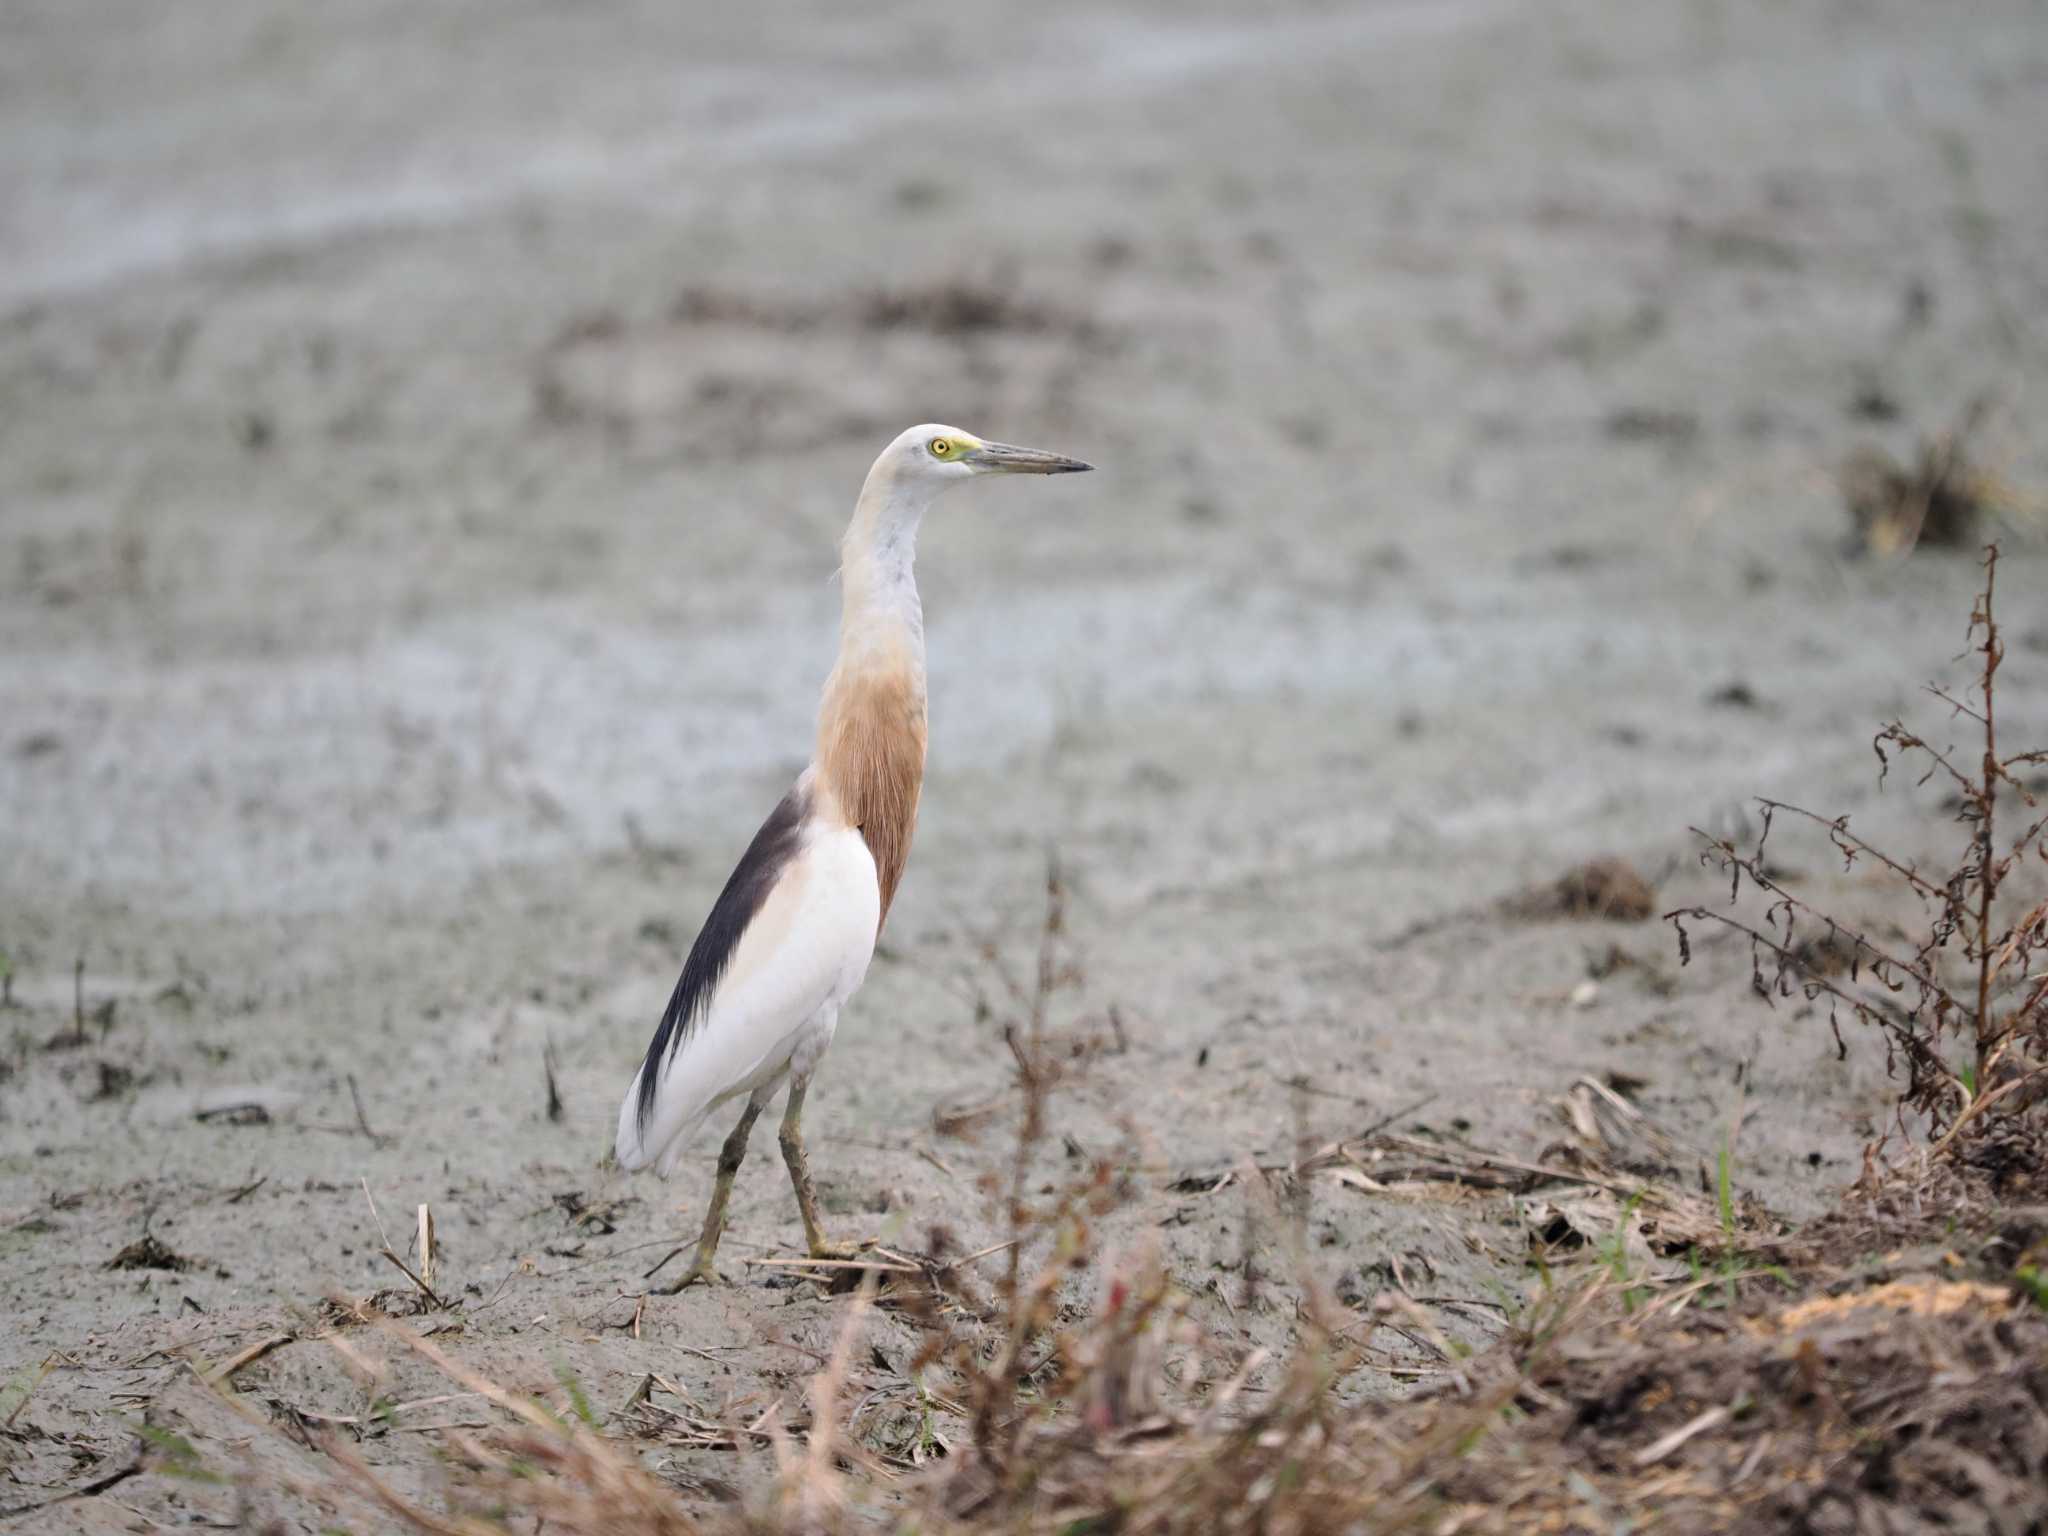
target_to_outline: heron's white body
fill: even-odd
[[[740,940],[698,1029],[677,1052],[663,1076],[644,1138],[637,1123],[638,1075],[622,1106],[615,1152],[627,1169],[654,1167],[667,1178],[710,1111],[742,1095],[771,1092],[790,1074],[807,1077],[830,1045],[842,1006],[860,986],[871,959],[880,922],[880,889],[875,863],[860,832],[850,827],[824,825],[814,818],[804,827],[802,844]]]
[[[921,790],[926,744],[925,650],[921,607],[914,577],[915,542],[924,512],[946,484],[984,472],[1060,473],[1089,467],[1055,455],[989,443],[949,427],[927,425],[904,432],[874,461],[842,544],[842,620],[838,660],[823,690],[814,760],[757,835],[712,909],[620,1112],[615,1147],[621,1166],[670,1174],[708,1113],[741,1096],[749,1102],[723,1153],[695,1273],[708,1271],[727,1195],[754,1118],[785,1080],[793,1085],[781,1135],[808,1233],[817,1247],[814,1195],[804,1163],[798,1122],[805,1087],[834,1035],[842,1009],[863,980],[907,859]]]

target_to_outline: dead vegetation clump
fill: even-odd
[[[1745,1532],[2035,1528],[2048,1504],[2039,1473],[2048,1454],[2048,1317],[1999,1287],[1929,1275],[1795,1302],[1752,1296],[1733,1307],[1671,1315],[1661,1305],[1611,1327],[1573,1327],[1525,1359],[1521,1401],[1537,1408],[1521,1432],[1499,1431],[1462,1458],[1444,1481],[1451,1514],[1433,1529],[1494,1532],[1657,1529]]]
[[[153,1234],[145,1232],[142,1237],[127,1245],[101,1266],[106,1271],[149,1270],[177,1273],[193,1268],[192,1261],[174,1252]]]
[[[1924,441],[1912,466],[1902,465],[1882,448],[1864,444],[1846,457],[1836,477],[1851,522],[1855,548],[1879,556],[1899,555],[1920,547],[1966,548],[1978,538],[1990,499],[1987,487],[1952,437],[1946,434]]]
[[[1989,399],[1974,401],[1956,427],[1922,439],[1912,465],[1903,465],[1882,448],[1866,444],[1849,453],[1835,478],[1852,526],[1851,549],[1882,557],[1905,554],[1919,548],[1966,549],[1978,546],[1989,517],[2035,512],[2025,495],[1972,457],[1968,447],[1989,414]]]
[[[1752,991],[1769,1002],[1798,997],[1823,1007],[1839,1052],[1847,1053],[1841,1027],[1845,1018],[1880,1032],[1890,1068],[1902,1081],[1895,1124],[1866,1155],[1866,1183],[1878,1178],[1884,1144],[1896,1133],[1918,1149],[1911,1168],[1924,1178],[1930,1161],[1946,1157],[1961,1167],[2002,1166],[2034,1178],[2048,1162],[2048,1130],[2041,1112],[2048,1073],[2048,882],[2048,818],[2027,777],[2048,760],[2048,749],[2007,751],[1998,738],[1997,685],[2005,650],[1995,610],[1997,548],[1985,554],[1985,585],[1966,632],[1978,675],[1962,696],[1931,685],[1929,691],[1979,738],[1974,756],[1939,746],[1895,719],[1873,738],[1882,783],[1897,759],[1924,770],[1918,782],[1943,781],[1964,840],[1949,868],[1933,872],[1881,850],[1850,829],[1847,816],[1829,818],[1795,806],[1762,799],[1762,827],[1752,851],[1702,832],[1703,861],[1730,878],[1729,910],[1697,906],[1670,912],[1683,960],[1691,958],[1689,923],[1706,922],[1731,930],[1749,941]],[[1917,935],[1885,940],[1817,908],[1790,890],[1765,856],[1769,837],[1781,816],[1819,828],[1848,869],[1865,864],[1918,902],[1925,921]]]
[[[1598,857],[1571,868],[1547,885],[1538,886],[1507,902],[1509,912],[1516,916],[1535,919],[1555,917],[1633,922],[1657,915],[1655,887],[1628,862],[1616,857]]]
[[[681,290],[659,314],[631,315],[608,307],[569,317],[531,360],[530,387],[535,418],[550,427],[598,431],[635,451],[683,445],[698,453],[725,455],[737,438],[754,443],[776,435],[763,423],[798,422],[805,433],[869,439],[886,425],[848,406],[841,376],[870,377],[879,366],[898,391],[912,397],[931,391],[933,379],[958,372],[961,352],[979,354],[992,338],[1007,343],[999,371],[989,359],[988,378],[1020,369],[1055,379],[1077,348],[1092,352],[1115,344],[1113,332],[1084,310],[1019,291],[1005,273],[810,293],[693,284]]]
[[[912,329],[953,336],[985,332],[1035,333],[1046,332],[1087,333],[1088,325],[1048,305],[1018,298],[1006,287],[980,285],[957,280],[924,287],[870,293],[861,306],[860,323],[869,330]]]

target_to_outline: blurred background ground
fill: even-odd
[[[1493,904],[1596,854],[1629,858],[1671,906],[1708,895],[1686,825],[1734,826],[1750,793],[1796,798],[1922,849],[1943,838],[1939,796],[1876,789],[1869,733],[1950,663],[1980,572],[1966,553],[1854,562],[1833,468],[1863,442],[1906,456],[1986,391],[1999,402],[1973,451],[2017,486],[2048,484],[2048,448],[2027,433],[2048,359],[2048,29],[2038,8],[1544,5],[886,7],[749,14],[657,5],[132,9],[68,2],[10,7],[0,43],[0,949],[13,969],[0,1090],[0,1365],[65,1357],[16,1421],[50,1437],[4,1448],[25,1499],[118,1462],[179,1346],[224,1355],[345,1290],[391,1285],[360,1180],[397,1234],[430,1201],[471,1358],[560,1362],[609,1403],[652,1368],[737,1396],[813,1366],[827,1304],[758,1283],[654,1304],[628,1334],[642,1268],[697,1223],[713,1147],[665,1185],[600,1172],[615,1109],[690,936],[736,854],[802,759],[836,621],[832,547],[870,457],[902,425],[931,418],[1093,459],[1100,473],[1035,494],[988,486],[949,500],[923,539],[934,731],[920,841],[888,934],[807,1116],[837,1220],[916,1245],[934,1220],[983,1241],[977,1179],[1003,1152],[940,1139],[933,1113],[1001,1092],[1003,991],[983,949],[1029,969],[1048,848],[1062,857],[1083,974],[1061,1008],[1127,1038],[1064,1112],[1084,1149],[1135,1120],[1157,1179],[1119,1238],[1155,1231],[1182,1282],[1223,1309],[1244,1208],[1169,1184],[1388,1117],[1532,1156],[1562,1131],[1553,1103],[1579,1075],[1616,1075],[1674,1137],[1712,1147],[1748,1064],[1739,1180],[1787,1216],[1824,1206],[1882,1111],[1882,1057],[1736,992],[1748,956],[1722,945],[1681,974],[1657,924],[1503,920]],[[1357,1193],[1313,1212],[1321,1257],[1358,1288],[1425,1265],[1463,1295],[1515,1273],[1526,1240],[1507,1200],[1406,1204]],[[2012,737],[2048,736],[2048,561],[2021,537],[2004,565]],[[789,1246],[797,1223],[777,1159],[757,1154],[738,1184],[727,1258]],[[328,1359],[285,1348],[241,1377],[302,1409],[353,1412],[359,1395]],[[1897,914],[1820,847],[1784,849],[1820,892],[1873,924]],[[192,1268],[103,1271],[146,1228]]]

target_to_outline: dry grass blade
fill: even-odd
[[[296,1335],[280,1332],[249,1345],[203,1373],[209,1383],[224,1383],[245,1367],[276,1349],[295,1341]]]
[[[393,1248],[365,1176],[358,1179],[380,1238],[380,1255],[400,1271],[434,1310],[446,1310],[446,1304],[425,1278],[404,1261]],[[427,1245],[430,1254],[432,1237],[430,1216],[422,1206],[420,1235]]]
[[[36,1391],[60,1361],[60,1355],[53,1353],[46,1356],[28,1380],[17,1389],[19,1394],[4,1418],[0,1420],[0,1429],[11,1428]]]
[[[793,1257],[750,1257],[743,1260],[746,1265],[754,1267],[783,1268],[829,1271],[861,1271],[873,1273],[919,1274],[923,1272],[916,1264],[858,1259],[841,1259]]]
[[[399,1270],[412,1284],[428,1304],[436,1310],[445,1310],[447,1304],[424,1278],[413,1270],[397,1253],[387,1246],[380,1250],[381,1256]]]
[[[1709,1409],[1647,1447],[1633,1458],[1633,1464],[1638,1468],[1647,1467],[1665,1459],[1690,1440],[1726,1421],[1731,1415],[1731,1410],[1725,1406]]]
[[[369,1325],[382,1336],[398,1343],[425,1360],[440,1373],[499,1408],[538,1429],[550,1430],[563,1428],[563,1421],[529,1399],[506,1390],[486,1376],[455,1359],[431,1340],[420,1336],[383,1317],[373,1315],[368,1318]],[[339,1345],[340,1340],[330,1339],[329,1343]]]

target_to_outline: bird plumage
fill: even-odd
[[[903,873],[914,832],[925,764],[927,740],[926,706],[921,664],[913,669],[905,658],[896,664],[834,672],[821,708],[817,760],[819,783],[829,791],[843,823],[859,831],[875,863],[880,895],[880,917],[884,921]]]
[[[951,480],[992,472],[1060,473],[1089,467],[1054,455],[987,442],[949,427],[923,426],[900,435],[872,465],[841,547],[842,617],[839,655],[821,699],[814,760],[754,837],[698,934],[619,1116],[614,1150],[622,1167],[671,1173],[694,1131],[717,1105],[745,1095],[746,1108],[724,1148],[695,1266],[682,1283],[709,1277],[727,1197],[756,1116],[785,1078],[792,1085],[781,1138],[812,1250],[823,1248],[799,1127],[807,1082],[835,1032],[840,1011],[861,983],[902,876],[916,824],[927,744],[924,633],[913,568],[919,523],[932,500]]]
[[[630,1170],[652,1166],[667,1177],[705,1116],[722,1103],[778,1081],[801,1057],[813,1064],[829,1043],[841,1007],[863,980],[878,933],[881,905],[875,862],[859,832],[820,807],[814,774],[808,771],[762,827],[722,893],[694,946],[641,1069],[621,1109],[616,1150],[619,1162]]]
[[[837,1010],[859,985],[907,861],[922,783],[927,737],[922,623],[910,570],[915,538],[876,551],[868,547],[858,515],[845,552],[841,654],[823,692],[814,761],[756,835],[699,932],[632,1091],[622,1107],[615,1155],[628,1170],[657,1165],[665,1177],[707,1111],[790,1070],[802,1044],[836,1027]],[[865,929],[847,919],[864,914]]]

